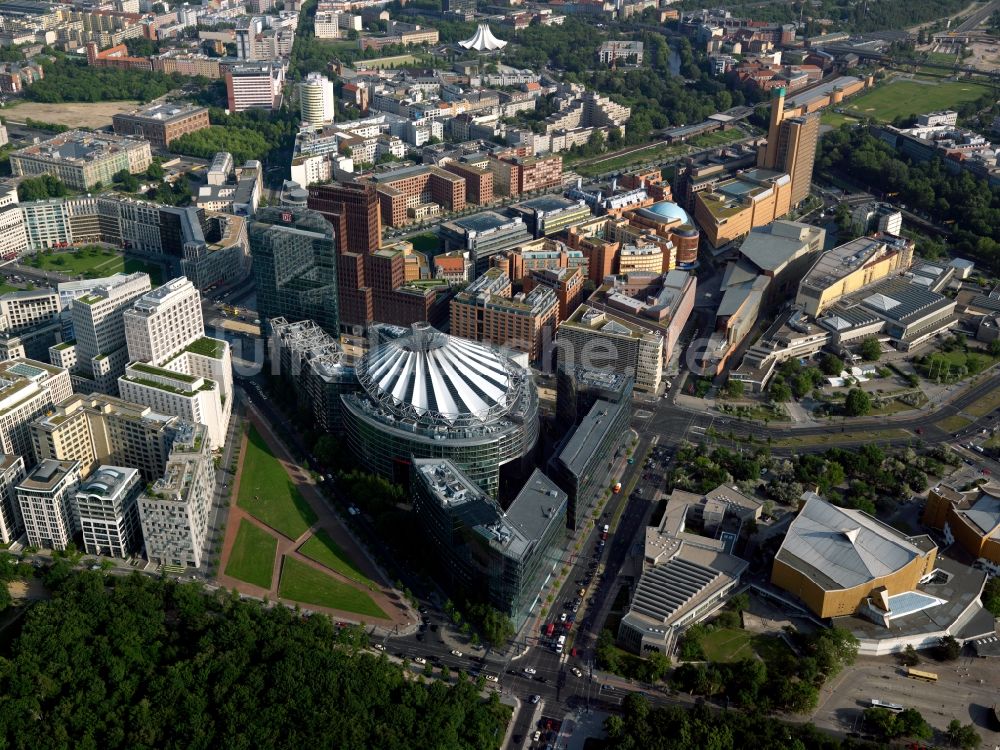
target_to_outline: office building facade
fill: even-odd
[[[178,437],[174,443],[163,475],[139,496],[139,514],[146,554],[149,560],[167,566],[184,568],[201,566],[208,533],[208,525],[215,489],[215,474],[209,439],[203,425],[191,425],[191,429]]]
[[[17,540],[23,532],[24,526],[15,489],[25,477],[25,462],[21,456],[11,455],[1,455],[0,460],[0,543],[9,544]]]
[[[78,529],[78,519],[74,503],[75,493],[80,483],[79,465],[75,462],[46,460],[40,463],[16,486],[15,490],[29,545],[42,549],[65,550],[72,541]]]
[[[566,495],[537,469],[505,512],[451,461],[436,459],[417,459],[413,461],[411,485],[414,511],[427,537],[430,551],[443,570],[451,590],[474,600],[485,602],[511,619],[516,629],[520,628],[539,602],[541,586],[559,560],[557,549],[565,537]]]
[[[130,556],[140,548],[140,529],[137,500],[142,488],[139,471],[134,468],[102,465],[90,478],[82,483],[76,492],[74,502],[79,518],[79,525],[83,539],[84,550],[88,554],[125,558]]]
[[[279,317],[295,320],[313,319],[328,332],[337,336],[339,329],[337,267],[337,256],[334,231],[320,213],[306,209],[268,208],[258,213],[250,228],[249,237],[257,295],[258,314],[263,322]]]
[[[166,149],[172,141],[188,133],[196,132],[210,126],[208,108],[173,104],[159,104],[129,113],[113,114],[112,122],[114,130],[117,135],[143,138],[148,141],[153,148]]]

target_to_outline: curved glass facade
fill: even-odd
[[[395,481],[405,481],[411,458],[444,458],[452,461],[485,492],[496,498],[499,491],[500,467],[532,451],[538,438],[538,403],[534,384],[527,378],[521,383],[521,392],[514,410],[503,417],[474,427],[422,427],[413,422],[397,420],[393,415],[373,402],[363,393],[342,395],[344,426],[349,445],[365,469]]]

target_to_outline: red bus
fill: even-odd
[[[546,636],[550,637],[554,635],[555,625],[552,621],[546,625],[545,632]]]

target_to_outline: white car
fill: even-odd
[[[560,616],[560,622],[564,623],[566,620],[567,616],[565,612],[562,612]]]
[[[525,667],[522,672],[526,675],[532,675],[532,676],[537,674],[537,670],[535,668],[529,667]]]
[[[540,701],[540,695],[535,694],[537,695],[532,695],[529,699],[530,703],[534,704],[538,704]],[[535,733],[541,735],[539,734],[541,733],[537,732]]]
[[[426,664],[426,659],[422,657],[418,656],[417,656],[413,658],[414,663],[423,665]]]
[[[571,671],[578,678],[583,676],[583,672],[578,668],[577,667],[573,667]]]
[[[488,674],[484,676],[486,680],[494,683],[498,683],[500,678],[496,675]]]
[[[462,657],[463,653],[457,649],[453,649],[451,652],[452,655],[458,657]]]
[[[385,651],[385,646],[380,643],[376,643],[375,645],[374,643],[374,648],[381,651]]]

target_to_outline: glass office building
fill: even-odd
[[[249,238],[257,296],[257,309],[265,327],[272,318],[282,317],[294,321],[313,320],[334,337],[339,334],[338,294],[335,239],[332,226],[317,212],[305,208],[263,208],[250,225]]]
[[[537,469],[506,511],[450,461],[438,459],[413,459],[411,485],[414,510],[427,537],[427,549],[433,553],[444,574],[444,581],[451,591],[488,604],[511,618],[516,629],[520,629],[534,608],[541,606],[540,595],[542,585],[561,560],[562,544],[566,539],[565,517],[568,496]]]

